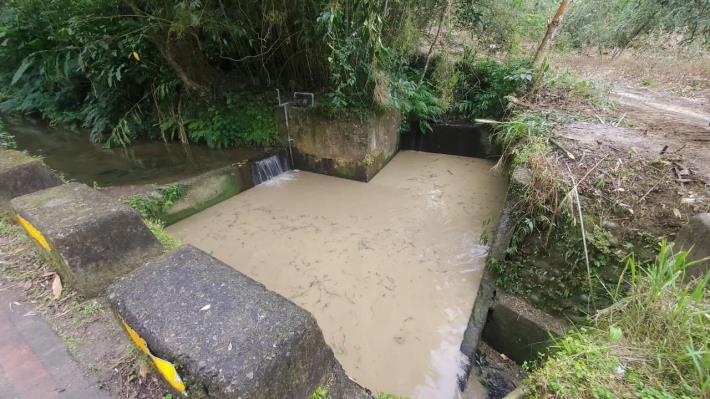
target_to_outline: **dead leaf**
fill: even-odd
[[[141,364],[139,367],[139,368],[138,372],[141,378],[145,379],[147,375],[149,370],[147,366],[145,364]]]
[[[678,219],[682,219],[682,215],[680,211],[680,210],[676,209],[678,208],[673,208],[673,213]]]
[[[55,275],[52,284],[52,290],[54,298],[55,299],[57,299],[61,297],[62,292],[63,288],[60,276],[59,275],[55,273]]]

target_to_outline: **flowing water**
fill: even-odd
[[[451,399],[457,397],[457,378],[464,361],[459,348],[481,277],[487,248],[479,243],[486,226],[493,226],[503,203],[505,192],[504,178],[491,172],[492,163],[484,160],[447,155],[406,151],[400,153],[368,184],[299,171],[291,171],[206,210],[168,228],[175,236],[206,251],[297,303],[314,314],[335,354],[351,377],[368,388],[423,399]]]
[[[214,150],[198,145],[184,146],[177,143],[148,142],[136,143],[126,148],[106,149],[90,142],[88,133],[48,126],[44,121],[23,118],[19,119],[7,119],[5,124],[6,130],[14,136],[18,149],[43,158],[46,164],[63,174],[66,178],[91,185],[95,183],[101,186],[109,186],[145,183],[165,183],[259,156],[266,152],[259,149]]]
[[[252,176],[254,184],[257,185],[270,180],[284,173],[289,170],[289,167],[286,160],[282,157],[278,155],[274,155],[269,157],[253,162],[252,167]]]

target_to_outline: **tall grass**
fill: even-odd
[[[673,253],[671,247],[664,242],[660,246],[656,261],[648,267],[639,267],[632,256],[628,260],[625,283],[630,287],[625,298],[619,296],[621,282],[612,293],[616,300],[614,304],[596,314],[591,327],[574,329],[556,344],[556,352],[532,373],[528,381],[533,397],[608,398],[634,397],[643,398],[710,398],[710,303],[707,291],[710,270],[702,278],[688,279],[685,271],[698,262],[689,262],[686,252]]]

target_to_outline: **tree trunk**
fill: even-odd
[[[568,10],[572,0],[562,0],[558,9],[555,15],[548,23],[546,34],[536,51],[533,62],[536,67],[540,65],[545,55],[550,44],[554,39],[555,36],[564,16]]]
[[[202,97],[210,97],[216,94],[216,82],[217,75],[202,52],[198,42],[196,36],[190,32],[184,32],[179,38],[173,33],[166,29],[162,29],[155,36],[153,40],[163,57],[182,82],[187,91],[196,93]]]
[[[157,22],[150,37],[151,40],[157,48],[163,58],[181,81],[188,92],[196,93],[201,97],[210,99],[219,94],[218,74],[210,64],[201,49],[197,32],[190,29],[179,35],[171,31],[169,23]],[[136,0],[129,0],[128,4],[137,15],[150,16],[148,12],[141,8]]]
[[[450,4],[450,0],[447,0],[445,7],[443,8],[438,21],[436,34],[427,53],[425,65],[422,72],[419,82],[419,86],[422,84],[426,75],[434,48],[439,38],[444,20],[447,13],[449,9]]]

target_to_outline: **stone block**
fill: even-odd
[[[0,206],[7,206],[12,198],[27,194],[47,188],[57,186],[62,184],[61,179],[40,160],[32,157],[21,152],[9,150],[0,150]]]
[[[704,213],[693,216],[690,220],[689,223],[682,228],[678,234],[675,241],[675,250],[689,250],[689,260],[701,260],[710,257],[710,213]],[[697,265],[691,267],[688,272],[692,276],[700,276],[706,272],[710,267],[710,260],[707,260]]]
[[[25,229],[48,253],[64,282],[74,286],[83,295],[89,297],[96,296],[118,278],[146,262],[150,258],[159,256],[164,249],[146,226],[137,212],[131,208],[83,184],[70,183],[15,198],[11,202],[17,219]]]
[[[533,307],[526,302],[518,298],[500,294],[497,303],[491,308],[482,336],[483,340],[494,349],[520,364],[526,361],[536,360],[539,354],[547,350],[552,341],[552,337],[561,335],[566,327],[566,323]]]
[[[207,254],[191,246],[184,246],[131,273],[110,287],[107,292],[109,302],[122,321],[145,341],[151,354],[174,364],[190,397],[229,398],[307,399],[318,386],[328,386],[340,367],[312,315],[285,298],[267,289],[262,285]]]
[[[373,178],[392,158],[396,153],[399,145],[401,116],[398,111],[392,110],[374,114],[365,118],[357,116],[339,118],[335,120],[317,114],[305,109],[291,108],[289,121],[290,130],[282,132],[293,139],[292,153],[294,168],[327,175],[367,182]]]

